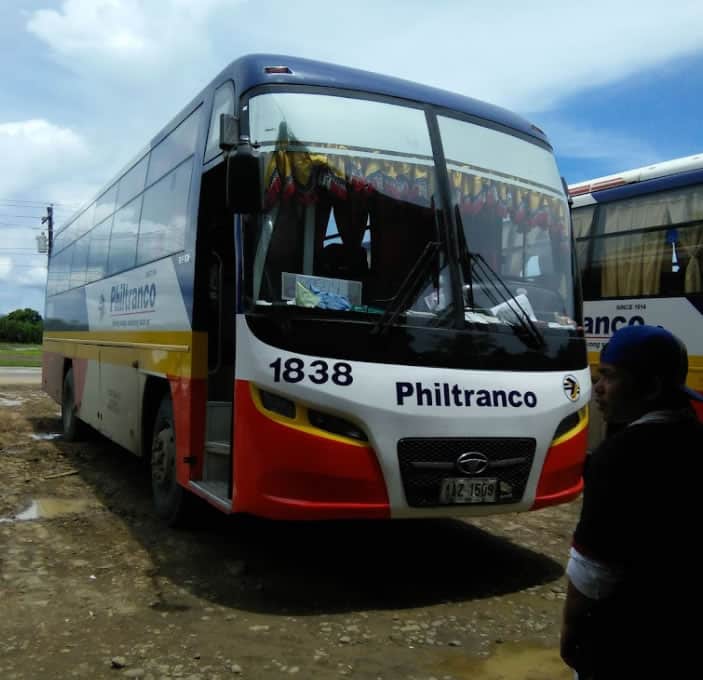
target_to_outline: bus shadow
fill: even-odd
[[[563,566],[549,557],[461,521],[448,519],[377,521],[276,522],[245,516],[229,517],[199,502],[187,529],[170,529],[153,516],[147,467],[140,460],[95,433],[78,445],[57,439],[53,443],[106,509],[121,521],[148,554],[153,565],[150,575],[157,596],[151,607],[165,611],[189,608],[181,593],[185,591],[219,606],[252,612],[294,615],[334,613],[384,608],[401,609],[450,602],[463,602],[516,592],[557,580],[563,575]],[[38,418],[32,423],[37,431],[55,431],[58,424],[49,418]]]

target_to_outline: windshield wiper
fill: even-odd
[[[506,304],[520,324],[536,343],[537,347],[541,347],[545,345],[544,337],[526,310],[520,303],[516,295],[514,296],[507,285],[497,272],[493,269],[480,253],[468,253],[471,260],[483,269],[483,276],[479,275],[482,281],[486,281],[500,297],[502,302]],[[487,271],[489,276],[484,278]]]
[[[539,349],[545,345],[544,337],[518,299],[512,293],[503,279],[490,265],[480,253],[470,251],[464,237],[462,241],[463,249],[469,265],[467,274],[468,282],[469,308],[474,308],[473,286],[474,278],[482,285],[488,285],[497,295],[500,301],[508,307],[519,324]],[[463,236],[463,224],[459,208],[457,205],[455,211],[457,222]],[[496,303],[495,299],[487,289],[486,294]]]
[[[441,245],[439,241],[429,241],[400,286],[396,295],[389,299],[389,303],[382,315],[370,331],[370,335],[382,335],[393,323],[400,313],[404,311],[408,302],[416,293],[419,284],[423,282],[431,264],[435,261]]]

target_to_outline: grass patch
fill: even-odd
[[[41,345],[11,343],[0,343],[0,366],[11,367],[37,367],[42,365],[42,349]]]

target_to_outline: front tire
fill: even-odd
[[[78,418],[76,401],[75,396],[75,385],[73,369],[69,368],[64,377],[62,392],[61,413],[64,440],[71,442],[78,441],[83,438],[85,427],[84,423]]]
[[[187,492],[177,483],[176,466],[177,460],[175,438],[176,434],[172,403],[169,395],[164,395],[162,399],[154,421],[151,450],[151,476],[153,499],[156,514],[170,526],[178,526],[183,524],[186,508]]]

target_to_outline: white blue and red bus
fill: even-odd
[[[689,354],[688,386],[703,393],[703,288],[701,274],[703,267],[703,153],[651,165],[570,185],[569,192],[572,199],[572,219],[583,288],[584,322],[591,366],[597,365],[600,350],[613,332],[624,325],[641,324],[661,325],[674,333],[686,344]],[[592,433],[598,438],[601,429],[597,418],[592,419]],[[702,418],[703,410],[694,402]]]
[[[117,177],[57,233],[51,251],[47,291],[43,386],[61,405],[65,437],[76,438],[85,423],[150,463],[156,512],[172,524],[186,517],[193,494],[226,512],[282,519],[381,518],[470,515],[529,510],[574,499],[582,489],[590,382],[566,191],[545,133],[512,113],[472,99],[394,78],[291,57],[251,55],[233,62],[166,125]]]

